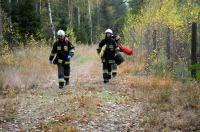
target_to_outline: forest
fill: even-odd
[[[65,131],[69,132],[84,131],[150,131],[200,131],[200,87],[199,83],[200,77],[200,0],[0,0],[0,131],[22,132],[27,131],[47,131],[60,132]],[[102,67],[101,60],[96,51],[101,40],[105,38],[105,29],[112,29],[113,35],[120,36],[120,42],[123,46],[133,50],[133,56],[122,55],[126,61],[117,67],[117,77],[110,81],[109,84],[103,84],[102,77]],[[74,56],[71,61],[70,85],[66,88],[62,90],[57,88],[57,66],[49,64],[49,58],[53,44],[58,38],[57,31],[61,29],[64,30],[66,36],[75,47]]]

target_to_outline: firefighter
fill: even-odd
[[[113,39],[112,35],[113,33],[111,29],[107,29],[105,32],[106,36],[105,34],[105,39],[104,39],[99,43],[99,47],[98,47],[97,51],[100,56],[102,60],[103,66],[103,75],[104,83],[108,83],[111,78],[112,74],[112,70],[116,70],[116,68],[114,68],[115,64],[115,56],[118,51],[119,53],[119,47],[118,49],[116,41]]]
[[[74,47],[71,43],[65,36],[65,32],[62,30],[58,30],[57,34],[58,38],[58,39],[54,44],[49,58],[50,64],[56,64],[58,68],[58,75],[59,87],[61,90],[64,86],[69,84],[70,70],[70,61],[74,54],[75,47],[74,49]]]

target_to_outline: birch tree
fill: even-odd
[[[80,13],[80,7],[78,6],[77,18],[78,20],[78,27],[80,27],[80,16],[81,18]]]
[[[94,43],[93,42],[92,37],[93,37],[92,28],[92,22],[91,11],[91,7],[90,3],[91,5],[90,0],[88,0],[88,8],[89,20],[89,24],[88,22],[90,29],[90,44]]]
[[[41,15],[42,5],[42,0],[40,0],[39,5],[39,11]]]
[[[51,27],[53,35],[54,42],[56,40],[55,29],[52,18],[52,13],[51,6],[51,2],[52,1],[48,0],[48,8],[49,20]]]
[[[2,20],[2,11],[1,4],[1,0],[0,1],[0,36],[2,36],[3,27]]]

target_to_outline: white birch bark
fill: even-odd
[[[2,18],[2,13],[1,4],[1,0],[0,1],[0,36],[2,36],[3,29]]]
[[[78,25],[80,28],[80,7],[78,7],[78,16],[77,14],[78,18]]]
[[[52,18],[52,11],[51,6],[51,2],[52,1],[48,0],[48,10],[49,16],[49,20],[51,27],[53,35],[54,42],[56,38],[55,32],[55,29]]]
[[[88,0],[88,8],[89,20],[88,25],[89,23],[90,31],[90,43],[93,44],[93,39],[92,41],[93,36],[92,29],[92,22],[91,9],[90,0]]]
[[[40,6],[39,4],[39,11],[41,15],[42,5],[42,0],[40,0],[40,4],[39,2]]]

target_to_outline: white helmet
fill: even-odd
[[[62,30],[58,30],[57,35],[60,36],[65,36],[65,32]]]
[[[111,29],[107,29],[105,32],[105,33],[109,33],[113,34],[113,33]]]

